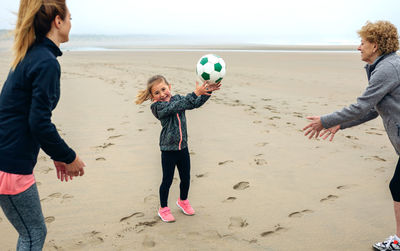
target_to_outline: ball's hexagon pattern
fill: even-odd
[[[223,59],[220,57],[214,54],[207,54],[200,58],[196,66],[196,73],[199,78],[202,82],[217,83],[221,82],[226,73],[226,65]]]

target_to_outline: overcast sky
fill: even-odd
[[[250,42],[268,43],[270,41],[277,43],[356,43],[360,40],[355,32],[367,21],[386,20],[390,21],[400,29],[400,0],[336,0],[332,1],[316,0],[237,0],[115,0],[66,0],[73,18],[71,34],[163,34],[186,35],[213,35],[239,37]],[[12,13],[18,11],[19,0],[0,0],[0,29],[13,29],[17,17]]]

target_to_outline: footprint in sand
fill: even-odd
[[[48,197],[53,198],[60,198],[62,194],[63,193],[58,192],[57,193],[53,193],[48,196]]]
[[[226,203],[230,203],[236,200],[238,198],[234,197],[229,197],[222,202]]]
[[[48,241],[46,244],[45,242],[44,250],[62,250],[64,249],[60,246],[56,245],[55,240],[52,240]]]
[[[255,164],[259,166],[267,165],[267,161],[264,159],[254,159]]]
[[[305,117],[303,115],[303,114],[296,112],[295,113],[294,111],[293,116],[301,118]]]
[[[153,204],[158,202],[158,196],[154,194],[147,196],[144,198],[144,203],[149,204]]]
[[[381,161],[385,162],[387,160],[385,159],[384,159],[378,156],[369,156],[371,157],[366,157],[363,159],[368,160],[374,160]]]
[[[130,218],[135,216],[135,218],[139,218],[144,216],[144,213],[140,212],[136,212],[128,216],[124,217],[120,219],[120,222],[122,222]]]
[[[262,143],[257,143],[256,146],[259,147],[263,147],[269,143],[265,142],[260,142]]]
[[[342,190],[349,189],[358,185],[354,184],[348,184],[346,185],[341,185],[336,187],[337,189]]]
[[[104,149],[116,144],[112,143],[103,143],[103,145],[97,146],[95,147],[98,148],[103,148]]]
[[[146,236],[145,235],[144,241],[143,239],[142,245],[147,248],[152,248],[156,246],[156,243],[152,237]]]
[[[0,224],[2,222],[2,218],[0,216]]]
[[[275,229],[271,231],[266,231],[260,234],[261,237],[265,237],[278,233],[283,231],[287,231],[287,228],[281,227],[278,223],[275,227]]]
[[[40,168],[39,171],[39,172],[43,174],[47,174],[51,171],[55,169],[54,168],[46,167],[42,167],[44,168]]]
[[[159,222],[156,220],[153,221],[150,221],[140,222],[134,226],[137,227],[142,227],[140,226],[152,227]]]
[[[199,178],[207,177],[209,175],[206,173],[202,174],[197,174],[195,175],[198,179]]]
[[[51,223],[55,221],[55,217],[53,216],[48,216],[50,217],[45,217],[45,222],[47,223]]]
[[[334,195],[328,195],[328,196],[320,200],[320,202],[333,201],[337,199],[338,198],[340,198],[338,196]]]
[[[122,135],[114,135],[107,138],[109,139],[113,139],[124,136]]]
[[[254,124],[258,124],[262,123],[262,121],[253,121]]]
[[[50,201],[56,198],[60,198],[62,194],[58,192],[56,193],[51,194],[45,198],[41,199],[41,201]]]
[[[383,135],[382,133],[372,132],[368,132],[368,131],[365,133],[372,135],[380,135],[378,136]]]
[[[103,243],[104,241],[103,237],[101,236],[101,232],[100,232],[93,230],[93,231],[82,234],[85,239],[77,242],[76,245],[80,246],[87,245],[91,246],[94,245]]]
[[[249,188],[249,182],[241,181],[243,182],[240,182],[233,186],[233,189],[238,190],[243,190]]]
[[[272,116],[274,117],[270,117],[269,120],[281,119],[281,117],[277,116]]]
[[[71,199],[75,197],[73,195],[65,194],[64,194],[62,198],[61,204],[62,203],[67,202]]]
[[[103,157],[100,157],[96,158],[96,161],[103,161],[107,160]]]
[[[358,138],[354,136],[349,135],[344,137],[346,137],[346,138],[354,140],[358,140]]]
[[[313,213],[313,211],[308,209],[307,209],[300,211],[296,212],[298,211],[289,214],[288,217],[292,218],[293,217],[299,218],[300,217],[304,216],[304,215],[309,213]]]
[[[240,217],[230,217],[230,223],[228,227],[229,228],[243,228],[247,226],[248,226],[248,224],[245,219],[244,219]]]
[[[218,162],[218,165],[223,165],[229,163],[233,163],[233,160],[225,160],[227,161]]]
[[[37,158],[39,159],[37,160],[42,161],[47,161],[47,158],[45,156],[41,156]]]
[[[112,128],[108,128],[107,131],[114,131],[116,129]]]
[[[388,167],[378,167],[380,168],[376,168],[375,171],[380,172],[385,172],[387,168]]]

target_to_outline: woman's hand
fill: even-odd
[[[210,96],[212,91],[219,90],[221,85],[220,83],[216,84],[218,83],[209,84],[206,82],[204,82],[201,86],[197,81],[196,84],[196,90],[193,92],[198,96],[205,95]]]
[[[340,127],[340,125],[339,125],[326,129],[324,129],[320,135],[321,138],[322,136],[325,141],[330,135],[330,137],[329,141],[332,141],[334,137],[336,132],[339,131]]]
[[[63,182],[65,180],[67,183],[68,179],[72,180],[72,176],[68,176],[66,173],[65,166],[66,168],[66,163],[57,161],[54,161],[54,164],[56,168],[57,178]]]
[[[320,116],[311,116],[306,118],[312,122],[302,129],[304,130],[303,131],[307,130],[306,131],[304,135],[306,136],[309,134],[310,134],[309,139],[311,139],[315,134],[315,138],[317,138],[321,130],[324,129],[321,122]]]
[[[80,176],[84,175],[84,167],[86,166],[84,162],[80,159],[78,155],[77,154],[75,159],[72,163],[68,164],[65,164],[65,169],[66,175],[68,175],[71,177],[76,176]]]

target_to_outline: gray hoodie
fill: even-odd
[[[155,117],[160,120],[162,126],[162,130],[160,136],[160,151],[172,151],[179,150],[183,149],[187,147],[187,130],[186,123],[185,110],[189,110],[200,107],[208,100],[210,96],[204,95],[198,96],[193,92],[185,96],[177,95],[172,96],[169,102],[163,102],[159,101],[152,104],[151,107],[152,112]]]
[[[357,98],[357,102],[336,112],[322,116],[321,121],[324,128],[328,128],[340,124],[342,129],[358,125],[375,118],[379,115],[382,117],[383,123],[388,136],[398,155],[400,155],[400,57],[395,52],[389,54],[383,55],[377,58],[373,64],[365,66],[369,82],[368,86],[362,95]]]

